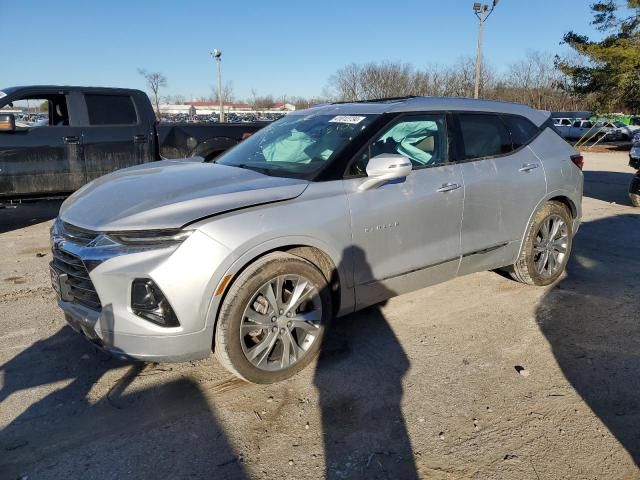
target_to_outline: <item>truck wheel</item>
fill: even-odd
[[[212,162],[225,151],[223,150],[219,150],[221,151],[216,151],[208,154],[206,155],[205,160],[206,163],[210,163]]]
[[[566,206],[557,202],[548,202],[536,214],[531,222],[525,238],[523,248],[519,258],[508,270],[513,279],[526,284],[541,286],[548,285],[557,280],[564,271],[570,255],[572,244],[572,218]]]
[[[332,302],[327,281],[322,273],[311,263],[299,257],[281,252],[275,252],[262,257],[243,271],[230,288],[222,304],[215,333],[215,354],[222,365],[231,372],[249,382],[265,384],[277,382],[292,376],[307,366],[319,351],[326,327],[332,316]]]

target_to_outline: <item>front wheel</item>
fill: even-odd
[[[572,218],[566,206],[557,202],[549,202],[536,213],[529,227],[520,256],[515,264],[510,267],[509,272],[514,279],[523,283],[540,286],[548,285],[556,281],[564,271],[570,255],[572,244]]]
[[[332,316],[332,303],[327,280],[315,266],[306,260],[283,252],[276,252],[264,256],[248,267],[234,282],[226,296],[220,311],[215,336],[215,354],[222,365],[236,375],[250,382],[263,384],[272,383],[291,377],[309,364],[319,351],[326,327]]]

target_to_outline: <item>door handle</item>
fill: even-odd
[[[528,172],[535,169],[539,167],[539,166],[540,165],[536,164],[526,163],[528,164],[524,164],[519,170],[521,172]]]
[[[80,144],[80,137],[78,136],[64,136],[63,139],[64,143],[67,144],[72,145],[76,145]]]
[[[146,143],[148,139],[148,138],[146,135],[142,134],[137,134],[139,135],[134,135],[133,139],[135,143]]]
[[[435,191],[442,193],[452,191],[461,188],[461,185],[454,183],[447,183],[445,184],[444,184],[439,188]]]

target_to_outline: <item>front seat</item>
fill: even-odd
[[[61,103],[57,103],[55,107],[55,111],[54,126],[69,126],[68,112],[65,104]]]

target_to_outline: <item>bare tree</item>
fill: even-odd
[[[436,66],[422,70],[418,70],[409,63],[392,62],[370,63],[364,65],[350,64],[340,69],[330,78],[329,83],[336,98],[346,101],[413,95],[472,96],[475,78],[475,61],[470,58],[462,58],[453,66],[444,70]],[[487,92],[493,85],[495,76],[492,69],[485,65],[482,70],[481,81],[481,92]]]
[[[153,96],[153,102],[155,106],[157,118],[160,118],[160,111],[159,107],[160,101],[160,97],[159,93],[161,88],[167,86],[167,79],[162,73],[158,72],[149,72],[144,69],[138,68],[138,73],[144,77],[147,85]]]
[[[258,95],[256,90],[253,87],[250,92],[251,95],[247,102],[253,110],[256,110],[257,99]]]
[[[223,85],[221,93],[223,103],[230,103],[234,101],[234,90],[232,82],[228,82]],[[211,86],[212,91],[213,93],[211,98],[213,102],[219,103],[219,100],[217,87]]]
[[[436,65],[421,69],[417,69],[410,64],[395,62],[388,62],[361,64],[352,63],[340,69],[329,79],[328,86],[330,92],[327,96],[336,100],[349,101],[411,95],[473,97],[475,81],[475,59],[471,57],[461,57],[452,65],[444,67]],[[560,87],[568,79],[555,67],[552,55],[538,52],[529,52],[524,60],[511,65],[505,75],[497,75],[491,66],[483,62],[481,67],[480,86],[480,96],[484,98],[511,101],[528,104],[538,109],[557,110],[567,109],[574,110],[581,108],[585,104],[567,93]]]
[[[251,97],[247,101],[247,102],[253,110],[263,110],[271,108],[276,104],[276,102],[273,95],[258,95],[257,91],[252,88],[251,91]]]
[[[174,95],[167,95],[165,98],[168,103],[173,104],[180,105],[178,104],[183,104],[186,102],[186,98],[182,95],[178,94]]]
[[[259,96],[255,98],[255,103],[254,110],[265,110],[273,107],[276,103],[272,95],[267,95],[263,96]]]

